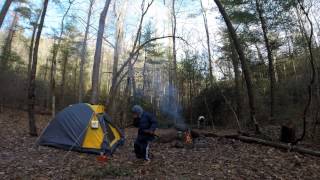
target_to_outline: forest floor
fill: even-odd
[[[46,147],[35,148],[35,142],[37,138],[28,136],[28,129],[27,112],[6,110],[0,116],[0,179],[137,179],[141,178],[146,179],[208,179],[212,178],[219,179],[318,179],[320,176],[320,158],[290,152],[290,153],[273,148],[260,145],[241,143],[243,142],[221,138],[206,138],[207,146],[200,148],[194,148],[190,149],[184,148],[179,149],[172,146],[172,143],[163,144],[157,143],[152,144],[152,152],[154,156],[152,163],[145,165],[135,159],[133,151],[133,141],[136,134],[136,129],[126,129],[126,141],[125,145],[119,148],[112,157],[110,157],[107,163],[101,164],[96,160],[97,156],[88,154],[67,151]],[[46,116],[37,115],[38,128],[43,129],[46,125],[50,118]]]

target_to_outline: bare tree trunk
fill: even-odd
[[[255,94],[253,86],[251,77],[251,73],[247,60],[243,51],[243,48],[239,40],[235,30],[231,22],[229,17],[224,8],[220,0],[214,0],[226,24],[234,45],[239,57],[244,75],[244,77],[246,82],[248,95],[249,99],[250,113],[251,120],[254,124],[256,133],[260,133],[260,130],[259,125],[255,117]]]
[[[106,103],[107,104],[108,104],[110,108],[108,109],[112,109],[113,103],[118,87],[119,83],[121,82],[124,77],[122,75],[122,78],[119,78],[121,74],[126,67],[128,67],[129,63],[133,61],[132,60],[139,52],[144,46],[145,44],[138,46],[138,44],[140,41],[142,26],[144,18],[150,7],[152,5],[154,1],[149,2],[146,8],[144,7],[145,5],[145,0],[143,0],[141,6],[141,15],[139,25],[136,34],[132,49],[131,50],[129,54],[129,56],[124,63],[119,69],[113,78],[115,78],[115,82],[117,83],[111,85],[110,91],[109,93],[109,97]],[[144,42],[146,43],[150,42],[149,40],[148,42]]]
[[[177,83],[177,68],[176,41],[176,17],[175,4],[175,0],[172,0],[171,14],[172,32],[172,62],[169,68],[170,72],[172,72],[168,75],[172,77],[170,78],[169,76],[169,104],[172,106],[169,108],[173,109],[174,112],[177,111],[177,99],[178,95],[177,90],[178,90]],[[177,123],[175,118],[173,122]]]
[[[78,75],[77,74],[79,66],[78,62],[76,62],[76,64],[74,68],[74,72],[73,87],[73,91],[76,92],[77,92],[77,79]],[[77,94],[75,96],[76,98],[75,99],[80,96]]]
[[[36,81],[35,83],[36,77],[37,64],[38,56],[38,49],[40,41],[41,35],[42,30],[46,14],[49,0],[44,0],[42,13],[41,16],[40,23],[38,29],[35,43],[34,48],[34,52],[31,71],[30,75],[30,77],[31,75],[28,88],[28,106],[29,126],[29,134],[32,136],[37,136],[37,129],[35,121],[35,93]]]
[[[95,0],[90,0],[90,2],[87,19],[85,33],[84,38],[82,44],[81,54],[80,59],[81,57],[80,66],[79,84],[79,92],[78,101],[79,103],[83,102],[84,86],[84,67],[86,62],[87,54],[87,43],[90,26],[91,20],[92,10]]]
[[[32,64],[33,54],[34,42],[37,29],[38,25],[38,23],[41,13],[40,15],[41,11],[37,16],[36,20],[32,26],[33,26],[33,30],[30,43],[29,50],[28,64],[27,77],[28,75],[27,86],[28,86],[30,80],[29,78],[31,77],[30,74]],[[46,73],[45,74],[46,76]]]
[[[232,42],[232,40],[230,36],[229,36],[232,53],[232,58],[231,58],[233,66],[235,79],[234,78],[235,82],[236,100],[237,107],[236,108],[236,112],[238,120],[241,121],[242,117],[242,98],[241,77],[241,73],[239,69],[239,60],[238,55],[234,46]]]
[[[116,35],[114,53],[113,63],[112,78],[112,83],[111,87],[115,87],[115,85],[117,82],[117,74],[118,70],[119,56],[121,56],[122,52],[123,39],[124,35],[124,30],[123,25],[126,12],[127,8],[127,0],[126,0],[123,5],[121,9],[116,10],[116,7],[115,7],[114,7],[116,14]],[[113,94],[117,93],[115,92],[111,93]],[[110,105],[113,106],[115,105]],[[116,6],[116,4],[114,5]],[[114,90],[113,88],[112,90]]]
[[[48,84],[46,83],[45,95],[43,103],[43,106],[46,110],[49,106],[48,105],[49,97],[48,99],[49,91],[49,86],[47,86]],[[48,66],[49,66],[49,58],[46,59],[45,70],[43,80],[45,82],[47,82]]]
[[[176,50],[176,37],[175,39],[176,33],[176,17],[175,4],[175,0],[172,0],[172,37],[173,35],[172,39],[172,43],[173,47],[172,46],[173,50],[172,48],[173,56],[173,65],[172,70],[173,82],[172,82],[174,86],[176,85],[177,77],[177,67]]]
[[[61,78],[60,93],[60,98],[61,96],[60,100],[61,98],[59,105],[60,103],[60,107],[63,107],[64,106],[65,96],[64,98],[64,93],[66,78],[66,71],[69,57],[69,53],[66,53],[63,58],[62,71],[62,76],[61,74],[62,80]]]
[[[0,12],[0,29],[2,25],[6,15],[12,2],[14,1],[12,0],[6,0]]]
[[[211,56],[210,38],[210,35],[208,25],[206,12],[203,6],[202,0],[200,0],[201,7],[203,19],[206,32],[207,44],[208,58],[209,72],[209,76],[210,86],[213,87],[213,72]]]
[[[38,22],[37,20],[35,25],[33,25],[33,30],[30,43],[29,52],[28,67],[28,76],[30,77],[29,73],[30,75],[30,73],[32,62],[33,53],[34,43],[36,32],[37,28],[37,24]],[[37,19],[39,19],[40,15],[39,15]]]
[[[51,76],[50,85],[50,89],[52,100],[52,117],[56,116],[55,115],[56,103],[56,89],[55,84],[56,84],[55,80],[56,70],[56,60],[60,49],[63,33],[64,35],[64,30],[65,26],[64,25],[64,21],[67,16],[67,15],[70,10],[72,5],[75,0],[69,0],[69,5],[67,9],[62,18],[60,28],[60,33],[59,35],[57,44],[54,44],[53,47],[53,55],[51,67]]]
[[[254,46],[255,45],[258,55],[258,58],[261,63],[264,63],[264,60],[260,49],[255,42]]]
[[[275,72],[273,62],[272,48],[271,47],[268,36],[268,32],[267,23],[264,17],[263,10],[263,5],[260,0],[256,0],[256,8],[257,12],[258,12],[264,39],[266,48],[267,50],[269,69],[270,88],[270,119],[272,120],[274,117],[275,99],[275,80],[276,80],[275,76]]]
[[[92,91],[90,103],[92,104],[96,104],[98,103],[98,99],[99,93],[98,95],[99,85],[99,77],[100,71],[99,73],[100,67],[101,55],[102,47],[102,43],[105,26],[105,22],[108,10],[110,3],[111,0],[106,0],[105,3],[105,5],[100,15],[99,25],[97,38],[96,43],[96,48],[94,57],[94,61],[92,73]]]
[[[306,129],[307,117],[309,109],[312,103],[313,85],[314,87],[316,75],[315,65],[315,61],[313,53],[313,47],[312,43],[314,32],[313,23],[309,16],[308,10],[306,10],[303,1],[299,0],[298,1],[298,5],[307,19],[310,26],[310,33],[308,37],[307,38],[308,47],[310,58],[311,74],[311,78],[308,87],[308,98],[307,103],[304,109],[303,116],[303,131],[301,136],[296,140],[294,144],[295,144],[304,139],[306,133]]]
[[[145,95],[146,81],[146,70],[147,56],[145,51],[144,55],[144,59],[143,70],[142,74],[143,76],[143,85],[142,89],[143,97]]]

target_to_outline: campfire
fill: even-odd
[[[188,130],[184,132],[184,143],[189,145],[193,143],[193,140],[192,135],[190,130]]]

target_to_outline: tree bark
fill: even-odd
[[[117,74],[118,70],[119,56],[121,55],[122,51],[123,40],[124,34],[124,30],[123,26],[125,15],[127,8],[127,0],[125,0],[124,4],[122,8],[118,10],[120,12],[117,12],[116,7],[113,9],[115,9],[117,19],[116,24],[116,33],[115,44],[113,62],[112,79],[112,83],[111,87],[115,87],[115,85],[117,82]],[[113,94],[115,93],[117,92],[113,92]],[[114,5],[116,6],[116,4]]]
[[[210,86],[213,87],[213,72],[211,54],[210,39],[210,35],[208,25],[206,12],[203,6],[202,0],[200,0],[201,7],[203,19],[206,33],[207,44],[208,58],[209,72],[209,76]]]
[[[61,77],[62,77],[61,81],[60,90],[60,95],[61,99],[59,105],[60,103],[60,107],[63,107],[64,105],[64,99],[65,101],[64,93],[66,78],[66,71],[69,57],[69,53],[67,51],[65,55],[64,53],[62,68],[62,73]]]
[[[312,43],[314,32],[313,23],[309,16],[309,14],[305,7],[302,0],[298,0],[298,5],[302,11],[304,15],[305,15],[310,26],[310,33],[308,37],[307,36],[308,49],[310,57],[309,56],[311,71],[311,78],[308,87],[308,99],[304,109],[303,116],[303,128],[302,135],[296,140],[294,144],[298,143],[298,142],[303,140],[305,136],[306,132],[307,116],[312,102],[313,92],[313,87],[315,83],[316,73],[315,65],[315,61],[313,51],[313,47]]]
[[[254,123],[256,133],[260,133],[260,130],[259,125],[255,117],[255,94],[253,86],[251,77],[251,73],[247,60],[243,51],[243,48],[241,44],[234,28],[227,13],[226,12],[220,0],[214,0],[226,24],[234,45],[239,57],[244,75],[244,76],[246,83],[249,100],[250,112],[251,121]]]
[[[177,66],[176,49],[176,37],[175,39],[176,33],[176,17],[175,4],[175,0],[172,0],[172,37],[173,35],[172,40],[172,46],[173,58],[172,77],[173,75],[172,79],[173,79],[172,85],[175,86],[177,81]]]
[[[118,88],[118,84],[122,81],[123,78],[119,78],[121,74],[126,67],[128,67],[129,63],[133,61],[131,60],[138,55],[139,51],[143,48],[145,44],[141,45],[138,45],[138,44],[140,40],[142,27],[144,18],[150,7],[153,3],[154,1],[149,2],[146,8],[144,7],[145,5],[145,0],[143,0],[141,6],[141,15],[138,27],[133,45],[133,46],[129,54],[129,56],[115,74],[112,78],[114,78],[115,83],[112,83],[109,93],[109,97],[106,102],[106,104],[108,104],[110,108],[108,109],[112,109],[114,104],[114,97],[116,93]],[[151,41],[146,42],[147,43]],[[134,61],[133,65],[135,63]]]
[[[28,77],[30,77],[30,73],[32,62],[33,53],[34,43],[36,33],[37,27],[38,20],[34,26],[33,24],[33,30],[30,43],[29,52],[28,67]],[[37,16],[40,17],[40,16],[41,15]]]
[[[56,103],[56,89],[55,84],[56,84],[55,80],[56,70],[56,60],[60,49],[63,33],[64,35],[64,21],[67,16],[68,13],[71,8],[72,5],[75,0],[69,0],[69,5],[67,9],[62,18],[60,28],[60,33],[59,35],[57,44],[54,44],[53,47],[53,55],[51,67],[51,74],[50,85],[50,89],[52,100],[52,117],[56,116],[55,115]]]
[[[235,83],[235,87],[236,101],[236,106],[237,104],[236,111],[237,117],[240,122],[242,118],[242,98],[241,81],[241,73],[239,69],[239,60],[238,55],[232,42],[232,39],[229,35],[231,49],[232,55],[231,59],[232,61],[232,65],[233,65],[235,80],[234,78]]]
[[[99,73],[100,67],[101,58],[102,48],[102,43],[105,26],[105,22],[108,10],[110,3],[111,0],[106,0],[105,3],[105,5],[100,15],[98,33],[96,43],[96,48],[94,57],[94,61],[92,73],[92,91],[90,103],[92,104],[96,104],[98,103],[98,99],[99,93],[98,95],[99,87],[99,77],[100,71]]]
[[[41,35],[42,30],[46,14],[49,0],[44,0],[42,13],[41,16],[40,23],[38,29],[35,43],[34,48],[34,53],[33,58],[31,71],[30,75],[30,79],[28,89],[28,106],[29,126],[29,134],[32,136],[37,136],[37,129],[35,121],[35,93],[36,81],[35,83],[36,77],[37,65],[38,55],[38,51]]]
[[[1,10],[0,15],[0,29],[2,25],[6,15],[9,9],[11,4],[13,1],[14,0],[6,0]]]
[[[269,78],[270,84],[270,119],[272,120],[274,117],[275,99],[275,84],[276,80],[274,67],[272,50],[268,36],[268,30],[267,23],[264,17],[263,6],[260,0],[256,0],[256,9],[258,13],[263,33],[264,40],[266,49],[267,49],[268,63]]]
[[[84,86],[84,67],[86,62],[87,54],[87,44],[88,36],[90,28],[91,18],[93,8],[92,10],[92,8],[95,1],[96,0],[90,0],[90,2],[87,19],[85,32],[84,39],[83,39],[81,52],[80,59],[81,57],[80,66],[79,83],[79,92],[78,101],[79,103],[83,102]]]

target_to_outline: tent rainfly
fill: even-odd
[[[50,146],[67,150],[70,150],[88,153],[100,154],[103,153],[108,154],[112,154],[118,146],[124,144],[124,137],[122,132],[112,124],[109,117],[104,112],[105,109],[104,106],[98,105],[93,105],[83,103],[71,105],[59,112],[42,133],[37,142],[38,145]]]

